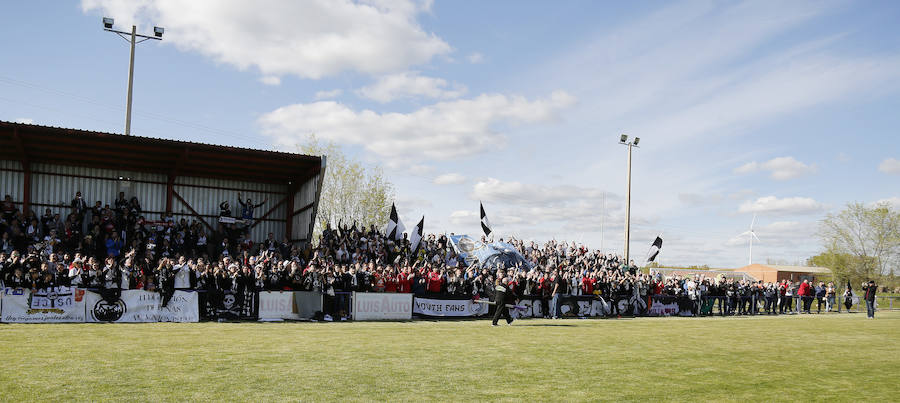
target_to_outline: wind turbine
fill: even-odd
[[[756,222],[756,214],[754,214],[751,222],[749,230],[739,235],[739,237],[748,236],[749,240],[749,260],[748,265],[752,265],[752,252],[753,240],[756,239],[759,243],[760,239],[756,235],[754,230],[754,226]]]

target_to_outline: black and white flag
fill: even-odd
[[[485,235],[489,237],[492,232],[492,228],[490,223],[487,217],[482,203],[480,203],[480,208],[481,226]]]
[[[651,246],[649,251],[648,256],[647,262],[653,262],[659,253],[661,249],[663,241],[660,236],[657,236]]]
[[[418,251],[423,234],[424,220],[424,215],[419,223],[415,227],[410,234],[409,238],[410,244],[410,249],[412,256],[416,256]]]
[[[394,204],[392,203],[391,210],[385,233],[386,233],[388,239],[393,240],[399,240],[405,230],[405,228],[400,220],[400,219]]]

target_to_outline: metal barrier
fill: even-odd
[[[711,316],[729,314],[735,314],[732,310],[738,314],[746,311],[755,314],[767,314],[766,298],[746,297],[701,296],[698,316]],[[819,310],[819,298],[809,296],[810,312],[814,311],[823,313],[830,312],[849,312],[853,313],[866,312],[865,301],[862,297],[852,297],[851,309],[847,310],[844,304],[846,297],[842,296],[835,296],[834,302],[828,310],[827,298],[822,298],[822,310]],[[774,300],[775,310],[778,314],[798,314],[803,312],[804,297],[795,295],[788,297],[779,297]],[[876,310],[891,311],[900,309],[900,301],[895,302],[900,296],[876,296]],[[729,304],[735,305],[732,309]]]
[[[799,314],[803,312],[804,297],[799,296],[779,297],[767,304],[766,298],[753,296],[748,297],[738,296],[733,297],[719,296],[702,296],[694,300],[682,296],[650,295],[649,298],[655,303],[690,302],[686,305],[691,305],[691,313],[695,316],[756,315],[766,315],[774,309],[775,314]],[[823,313],[833,312],[866,313],[865,299],[858,297],[852,297],[850,310],[845,307],[846,296],[837,295],[829,311],[824,298],[822,304],[823,309],[819,312],[818,297],[810,297],[810,310]],[[333,296],[326,296],[323,308],[327,311],[338,313],[343,312],[348,318],[352,316],[352,292],[335,292]],[[900,310],[900,301],[895,302],[900,296],[876,296],[876,311],[887,311]],[[207,296],[206,290],[196,290],[199,295],[201,304],[205,304]],[[538,300],[543,298],[539,296],[525,296]],[[103,290],[88,288],[88,290],[99,292]],[[574,298],[590,298],[590,296],[577,296]],[[648,307],[641,316],[647,316]],[[204,311],[201,306],[201,316],[205,316]],[[617,299],[628,299],[627,295]]]

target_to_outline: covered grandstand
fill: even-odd
[[[324,157],[98,132],[0,121],[0,196],[9,195],[21,211],[35,211],[38,216],[47,209],[64,216],[70,212],[69,203],[78,191],[91,206],[96,200],[109,205],[121,191],[129,198],[138,197],[147,220],[157,220],[169,215],[175,219],[184,218],[201,222],[210,232],[216,231],[221,220],[219,206],[224,200],[237,207],[238,194],[255,202],[266,200],[252,220],[245,223],[253,239],[262,239],[271,233],[294,244],[301,244],[311,241],[325,167]]]

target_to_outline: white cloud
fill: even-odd
[[[28,124],[34,124],[34,120],[30,118],[19,118],[15,119],[16,124],[17,123]]]
[[[434,178],[433,183],[439,185],[456,185],[464,183],[466,181],[466,177],[460,174],[456,173],[448,173],[446,174],[440,175]]]
[[[754,230],[759,240],[754,240],[754,247],[761,246],[777,246],[781,247],[795,245],[812,242],[818,242],[815,233],[818,228],[816,222],[784,221],[777,221],[766,225],[761,226],[757,226]],[[725,246],[742,246],[747,247],[749,242],[747,235],[739,235],[726,241]]]
[[[356,111],[341,103],[330,101],[284,106],[261,116],[258,121],[264,134],[271,136],[278,146],[292,147],[304,136],[313,133],[325,140],[347,145],[358,145],[381,157],[415,160],[432,159],[445,160],[503,147],[507,137],[499,130],[505,125],[546,122],[556,119],[559,111],[572,105],[576,99],[565,92],[557,91],[546,98],[529,101],[525,97],[496,94],[484,94],[474,98],[442,102],[423,107],[410,113],[380,113],[369,110]]]
[[[419,198],[404,194],[402,194],[397,196],[396,205],[400,211],[401,210],[407,213],[413,212],[413,215],[421,215],[421,211],[433,207],[432,201],[427,199]]]
[[[740,166],[734,170],[735,173],[744,174],[761,171],[769,171],[772,179],[779,180],[785,180],[794,179],[817,171],[817,167],[814,164],[808,165],[788,156],[789,157],[779,157],[760,163],[753,161]]]
[[[319,91],[315,93],[315,99],[317,100],[328,99],[332,99],[338,97],[344,92],[340,89],[333,89],[335,90],[325,91]]]
[[[277,86],[281,84],[281,78],[277,76],[262,76],[259,80],[262,84],[273,86]]]
[[[601,189],[562,184],[558,185],[548,185],[499,180],[495,178],[487,178],[474,183],[470,199],[483,201],[489,217],[497,229],[507,234],[528,234],[533,235],[537,232],[551,233],[555,229],[557,235],[581,232],[597,232],[604,225],[608,228],[619,227],[624,220],[624,214],[620,195],[607,192]],[[643,224],[649,222],[645,218],[632,215],[632,222]]]
[[[797,31],[819,17],[839,13],[844,6],[840,2],[821,3],[793,2],[789,4],[746,1],[723,5],[713,2],[675,2],[648,15],[597,35],[587,37],[583,46],[575,47],[569,55],[556,58],[540,71],[550,69],[556,76],[567,77],[586,93],[614,95],[589,99],[585,96],[584,109],[594,121],[615,121],[615,127],[628,127],[634,133],[657,133],[656,147],[684,144],[687,138],[714,138],[745,133],[761,125],[811,107],[861,98],[870,99],[896,88],[900,74],[900,58],[894,53],[844,54],[836,44],[843,36],[839,33],[831,36],[785,40],[785,33]]]
[[[755,201],[746,201],[739,206],[738,213],[753,213],[779,215],[796,214],[809,214],[821,212],[826,207],[812,198],[804,197],[796,197],[778,198],[775,196],[758,197]]]
[[[878,168],[880,172],[891,174],[900,174],[900,160],[892,158],[887,158],[880,163]]]
[[[357,91],[360,96],[383,103],[390,102],[399,99],[420,97],[438,99],[454,99],[464,95],[467,90],[465,86],[455,85],[450,89],[446,80],[432,77],[421,76],[414,72],[406,72],[380,77],[378,81]]]
[[[678,194],[678,198],[682,203],[690,205],[709,205],[718,203],[723,201],[723,195],[716,193],[702,193],[680,192]]]
[[[586,188],[569,185],[556,185],[552,186],[533,184],[527,184],[515,181],[503,181],[493,178],[487,178],[474,184],[471,196],[472,200],[480,200],[508,204],[538,207],[555,207],[565,203],[577,201],[596,202],[605,196],[610,199],[617,199],[617,196],[596,188]]]
[[[475,223],[479,218],[479,214],[473,211],[465,210],[458,210],[452,212],[449,217],[449,222],[454,225],[465,225]]]
[[[119,27],[135,24],[145,27],[158,23],[164,24],[166,30],[164,43],[173,43],[181,50],[198,52],[220,62],[232,65],[242,70],[256,68],[265,76],[294,75],[305,78],[317,79],[347,71],[355,71],[370,74],[381,74],[405,70],[410,66],[429,62],[434,56],[450,54],[451,46],[435,35],[425,31],[416,19],[420,13],[430,11],[430,1],[399,0],[385,1],[316,0],[310,1],[276,0],[251,2],[236,0],[152,1],[108,0],[81,0],[83,12],[97,11],[101,14],[114,16]]]
[[[900,197],[892,197],[878,200],[870,204],[873,206],[882,204],[886,204],[896,209],[900,210]]]
[[[740,174],[745,174],[755,172],[759,170],[759,164],[754,161],[742,165],[739,167],[735,168],[734,172]]]
[[[467,56],[467,60],[472,64],[479,64],[484,62],[484,55],[478,52],[473,52]]]

